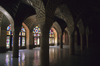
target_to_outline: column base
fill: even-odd
[[[73,52],[68,53],[71,55],[75,55],[75,53]]]
[[[19,58],[19,56],[13,56],[13,58]]]
[[[33,45],[29,45],[29,49],[33,49],[35,47]]]
[[[57,43],[57,45],[58,47],[60,43]]]
[[[6,47],[0,47],[0,53],[6,53],[7,49],[6,51]]]
[[[63,45],[61,46],[60,44],[60,48],[63,49]]]
[[[85,48],[81,48],[81,50],[85,50]]]

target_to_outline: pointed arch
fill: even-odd
[[[2,12],[6,17],[9,21],[12,26],[11,25],[11,30],[14,31],[14,21],[10,14],[1,6],[0,7],[0,12]]]
[[[53,30],[54,34],[54,43],[57,47],[57,36],[58,38],[57,34],[58,35],[56,30],[54,29],[56,28],[50,28]]]
[[[30,39],[29,34],[29,29],[25,23],[22,23],[22,24],[26,30],[26,48],[30,47],[29,46],[30,40],[29,37]]]

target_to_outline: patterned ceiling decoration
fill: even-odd
[[[37,25],[36,16],[37,15],[33,15],[24,20],[24,24],[26,24],[29,29],[32,30],[33,26],[36,25]]]
[[[1,27],[2,17],[3,19],[3,15],[0,11],[0,25]]]
[[[59,5],[60,3],[61,5],[62,0],[56,0],[58,1],[54,0],[48,0],[48,2],[46,6],[46,12],[47,10],[46,14],[48,17],[53,18],[55,10]]]
[[[7,26],[8,26],[10,22],[9,21],[4,14],[3,17],[1,24],[1,29],[6,30],[7,30]]]
[[[25,0],[27,1],[23,0],[25,2],[33,7],[36,11],[36,19],[37,23],[41,23],[42,21],[42,23],[45,22],[45,8],[43,3],[42,0]],[[47,6],[48,8],[47,7],[48,15],[49,17],[53,17],[53,12],[55,9],[59,4],[60,2],[61,4],[61,0],[56,1],[54,0],[50,0],[50,3],[49,1]],[[28,21],[28,25],[32,24],[33,23],[29,23]],[[27,25],[26,21],[25,24]]]
[[[23,2],[31,6],[35,9],[36,13],[35,20],[36,24],[38,23],[42,23],[40,22],[44,23],[45,21],[45,8],[42,0],[22,0]],[[24,22],[29,28],[33,26],[33,24],[35,23],[31,22],[32,20],[31,18],[31,21],[29,22],[26,21]],[[34,20],[33,19],[33,21],[34,21]]]
[[[73,32],[74,28],[74,23],[73,18],[67,6],[66,5],[62,5],[58,7],[55,12],[55,16],[57,16],[57,17],[62,19],[66,22],[68,26],[68,30],[71,32]]]
[[[34,9],[35,7],[36,13],[37,22],[41,22],[40,21],[44,22],[45,18],[45,8],[43,3],[42,0],[27,0],[28,5],[29,3]],[[42,19],[42,20],[41,21],[41,19]]]

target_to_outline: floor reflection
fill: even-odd
[[[5,58],[6,66],[14,66],[12,65],[13,59],[10,57],[13,55],[7,54],[6,55],[6,60]]]
[[[6,60],[5,58],[6,64],[6,66],[25,66],[25,52],[19,52],[19,58],[18,59],[16,58],[12,58],[12,53],[10,54],[6,54]]]
[[[54,48],[50,48],[49,51],[49,61],[52,62],[54,58]]]
[[[37,66],[40,65],[40,51],[38,50],[33,52],[35,53],[34,54],[33,65]]]
[[[77,51],[76,50],[76,55],[69,55],[69,51],[68,46],[69,48],[68,44],[66,47],[65,45],[63,49],[61,49],[58,47],[49,47],[49,65],[52,66],[78,66],[76,65],[81,66],[91,66],[91,62],[92,63],[96,64],[93,62],[97,62],[95,63],[99,64],[99,61],[97,60],[91,60],[92,59],[95,57],[96,57],[96,59],[98,59],[99,55],[98,57],[95,56],[95,53],[98,53],[97,52],[93,53],[95,52],[92,52],[94,50],[88,50],[88,52],[84,50],[85,51],[82,51],[78,49],[76,49]],[[40,48],[35,48],[32,50],[26,50],[28,49],[23,50],[19,50],[19,58],[11,58],[13,57],[12,55],[12,51],[9,51],[5,53],[0,53],[0,66],[40,66],[43,64],[40,65]],[[41,57],[45,60],[45,59],[46,58],[44,54],[44,59],[43,57]]]
[[[18,59],[16,58],[12,58],[12,51],[6,53],[5,62],[5,66],[40,66],[40,48],[35,48],[32,50],[26,50],[28,49],[24,50],[20,50],[19,53],[19,58]],[[59,48],[55,47],[50,47],[49,50],[49,61],[50,63],[56,61],[61,57],[61,53],[59,52],[61,52]],[[65,51],[64,50],[64,52],[65,52]]]
[[[23,52],[21,53],[19,53],[19,59],[18,64],[19,62],[19,66],[25,66],[25,53]]]

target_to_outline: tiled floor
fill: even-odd
[[[50,64],[48,65],[53,66],[94,66],[92,65],[96,66],[100,66],[99,64],[100,62],[99,58],[100,60],[100,54],[99,54],[100,52],[96,51],[98,49],[93,50],[95,49],[88,49],[81,51],[79,47],[78,46],[75,52],[75,55],[69,55],[69,47],[68,45],[64,45],[64,48],[62,49],[59,48],[59,46],[56,46],[50,47],[49,52],[50,50],[49,54],[49,58],[50,62],[49,62]],[[32,50],[22,49],[24,50],[19,50],[19,56],[18,60],[17,58],[12,58],[12,51],[9,51],[5,53],[0,53],[0,66],[41,66],[40,63],[40,55],[39,57],[40,53],[40,48],[38,47],[36,48],[35,48]]]

